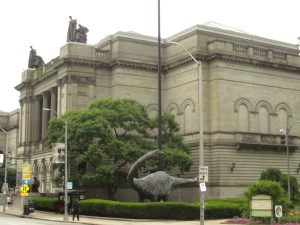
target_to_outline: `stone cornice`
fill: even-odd
[[[291,66],[290,65],[273,62],[256,59],[240,56],[227,54],[219,53],[214,53],[216,54],[211,54],[206,56],[200,55],[194,55],[195,58],[199,61],[204,62],[211,63],[214,61],[224,61],[231,62],[239,64],[246,64],[258,67],[271,68],[271,69],[287,71],[291,72],[300,73],[300,69],[299,67]],[[178,68],[187,64],[196,63],[190,57],[186,57],[182,59],[164,66],[163,67],[163,71],[169,71]]]
[[[225,54],[220,53],[216,53],[216,54],[209,55],[207,58],[207,61],[210,62],[217,60],[235,62],[233,63],[243,64],[247,64],[259,67],[271,68],[273,69],[299,73],[300,72],[300,68],[299,67],[291,66],[290,65],[273,62],[250,58],[240,56]]]
[[[115,60],[117,61],[113,61],[110,65],[112,67],[125,67],[139,69],[150,71],[157,71],[157,65],[142,63],[133,62],[122,60]]]
[[[31,82],[23,82],[19,84],[20,85],[15,86],[15,89],[19,91],[22,89],[26,88],[31,87]]]

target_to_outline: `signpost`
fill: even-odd
[[[27,163],[29,162],[24,162],[24,164],[22,166],[22,186],[20,188],[21,192],[22,190],[21,196],[29,196],[29,193],[28,192],[30,189],[28,185],[29,184],[31,183],[31,164]]]

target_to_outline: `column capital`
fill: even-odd
[[[40,95],[36,95],[33,97],[34,101],[40,100],[42,96]]]

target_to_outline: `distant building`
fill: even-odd
[[[6,150],[6,140],[8,140],[7,157],[8,158],[7,165],[9,168],[13,168],[17,170],[17,160],[15,159],[18,153],[19,128],[19,110],[15,110],[9,113],[5,112],[4,112],[0,110],[0,127],[6,132],[3,132],[0,128],[0,152],[4,154],[5,154]],[[4,163],[2,166],[4,167]]]
[[[218,26],[206,25],[196,25],[162,40],[162,111],[174,114],[181,127],[180,134],[184,135],[186,142],[190,144],[193,150],[191,154],[195,162],[190,172],[186,173],[180,177],[194,177],[198,175],[199,155],[199,129],[198,90],[202,91],[203,97],[204,161],[208,169],[208,178],[206,198],[221,198],[241,196],[248,185],[258,180],[262,171],[270,167],[281,169],[282,173],[287,173],[287,157],[286,147],[281,141],[279,130],[300,119],[300,62],[298,46],[273,40]],[[103,39],[95,45],[90,45],[70,42],[61,47],[59,56],[38,69],[29,69],[22,73],[22,81],[16,88],[20,93],[20,101],[19,136],[17,153],[33,165],[33,176],[37,176],[41,182],[40,192],[54,192],[52,181],[54,175],[51,165],[52,150],[47,148],[43,143],[46,137],[48,120],[58,112],[58,116],[70,110],[87,108],[89,103],[97,99],[110,97],[121,98],[132,98],[144,105],[151,117],[157,112],[157,60],[157,38],[130,32],[118,32]],[[298,171],[300,159],[299,144],[300,124],[294,126],[290,133],[290,174],[300,180]],[[173,192],[170,201],[197,201],[199,197],[199,185],[182,188]],[[179,42],[198,60],[202,62],[203,87],[199,87],[197,65],[184,49],[167,41]],[[126,188],[118,192],[118,199],[123,200],[130,198],[137,199],[136,193]],[[23,160],[18,160],[20,171]],[[43,108],[51,108],[53,111],[44,111]]]

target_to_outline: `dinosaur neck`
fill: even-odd
[[[134,186],[134,181],[133,183],[134,178],[134,174],[137,172],[138,168],[142,166],[144,162],[155,155],[155,154],[162,153],[159,149],[155,150],[154,150],[147,153],[138,159],[131,167],[128,173],[127,178],[128,183],[132,186]]]

